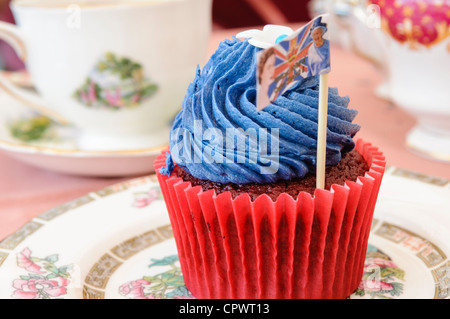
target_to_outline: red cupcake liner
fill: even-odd
[[[358,286],[362,277],[370,229],[374,210],[385,167],[385,158],[377,148],[359,139],[356,143],[356,149],[364,158],[371,169],[354,181],[346,181],[345,186],[334,184],[329,191],[316,189],[314,196],[302,191],[296,199],[285,193],[281,194],[275,202],[264,193],[252,201],[246,192],[233,199],[228,191],[218,195],[213,190],[203,191],[201,186],[193,187],[191,183],[185,182],[174,173],[169,177],[158,172],[165,163],[167,150],[157,158],[154,165],[167,207],[178,251],[182,271],[186,286],[196,298],[237,298],[241,299],[292,298],[347,298]]]

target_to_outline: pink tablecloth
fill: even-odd
[[[430,160],[417,156],[406,149],[404,142],[406,132],[413,127],[415,120],[402,110],[388,102],[381,100],[374,95],[374,88],[380,83],[381,77],[371,64],[356,56],[337,47],[332,47],[332,71],[330,75],[330,86],[338,87],[341,94],[351,96],[351,107],[357,109],[359,113],[355,121],[363,127],[357,135],[378,146],[385,154],[389,165],[419,172],[429,175],[450,179],[450,164]],[[17,161],[9,157],[6,152],[0,150],[0,240],[17,230],[30,219],[53,207],[109,185],[122,181],[128,178],[93,178],[69,176],[39,169]],[[234,34],[239,30],[222,30],[213,32],[210,44],[209,55],[213,52],[221,40]]]

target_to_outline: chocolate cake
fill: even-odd
[[[191,175],[181,168],[177,166],[174,170],[178,176],[182,178],[185,182],[189,182],[194,186],[202,186],[203,191],[214,189],[218,195],[229,190],[233,199],[243,193],[248,193],[253,201],[261,194],[266,194],[275,201],[280,194],[287,193],[296,199],[300,191],[304,191],[313,194],[316,188],[316,178],[314,174],[309,173],[303,178],[299,178],[287,181],[278,181],[274,183],[262,184],[253,183],[240,185],[232,183],[223,184],[211,181],[199,179]],[[365,172],[368,171],[369,167],[361,155],[355,150],[343,154],[342,159],[337,165],[327,167],[326,172],[326,186],[325,188],[329,190],[332,184],[344,185],[346,180],[352,181],[356,181],[358,176],[364,176]]]

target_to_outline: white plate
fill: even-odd
[[[11,136],[9,126],[14,120],[31,118],[36,115],[25,106],[11,99],[0,91],[0,148],[7,152],[11,156],[36,167],[58,172],[77,175],[107,177],[141,175],[153,173],[153,162],[155,158],[166,146],[121,150],[114,151],[94,150],[83,150],[78,145],[78,134],[73,128],[56,125],[52,125],[49,136],[45,139],[28,142],[23,142]]]
[[[193,298],[184,285],[178,262],[176,248],[167,213],[155,175],[151,175],[111,186],[50,210],[27,223],[18,231],[0,242],[0,298],[65,298],[69,299],[94,298]],[[350,298],[449,298],[450,294],[450,210],[450,184],[448,180],[428,177],[391,167],[386,173],[381,190],[369,241],[369,251],[366,261],[366,279],[361,282],[361,289],[356,291]]]

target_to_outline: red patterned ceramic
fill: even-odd
[[[368,0],[372,4],[378,5],[380,9],[381,25],[382,29],[386,32],[393,38],[402,43],[408,43],[412,49],[417,49],[421,46],[430,47],[446,39],[450,34],[450,0]]]

